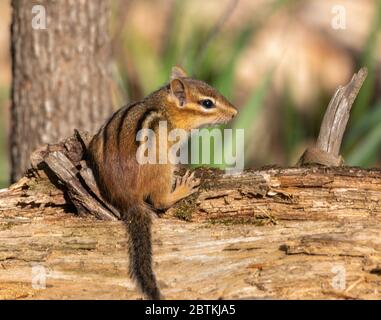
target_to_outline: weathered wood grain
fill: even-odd
[[[160,218],[155,219],[153,232],[155,269],[164,295],[169,299],[226,299],[267,298],[380,299],[381,277],[381,172],[377,170],[364,170],[356,168],[313,168],[274,168],[248,171],[239,176],[227,177],[221,172],[209,170],[197,171],[203,179],[203,187],[197,195],[181,202]],[[127,273],[127,237],[122,223],[118,221],[103,221],[90,217],[82,217],[70,212],[72,208],[65,202],[63,193],[49,191],[49,182],[38,183],[25,180],[7,190],[0,192],[0,298],[45,299],[135,299],[141,297]],[[32,267],[44,266],[47,276],[45,289],[33,289],[32,284]],[[343,287],[335,285],[341,275]]]
[[[340,150],[343,137],[350,115],[351,108],[367,75],[367,69],[363,66],[352,78],[346,86],[339,86],[331,100],[327,108],[322,121],[319,134],[315,144],[307,148],[299,160],[297,165],[316,164],[331,166],[339,166],[343,164],[344,160],[340,154]]]
[[[202,178],[202,186],[199,192],[177,204],[154,222],[154,265],[163,295],[169,299],[248,299],[252,298],[301,299],[381,299],[381,171],[346,167],[315,167],[297,168],[271,168],[246,171],[239,175],[227,176],[216,170],[198,170],[197,175]],[[107,221],[118,217],[118,212],[103,200],[85,160],[89,135],[77,131],[75,135],[57,144],[43,147],[32,155],[32,168],[25,177],[8,189],[0,190],[0,299],[132,299],[141,298],[127,272],[127,236],[122,223],[118,221]],[[307,149],[298,165],[313,163],[342,166],[339,150],[351,106],[366,75],[366,70],[361,70],[347,86],[338,89],[327,111],[316,146]],[[46,286],[42,289],[36,288],[36,271],[45,270]],[[74,213],[90,212],[92,216],[85,216]]]

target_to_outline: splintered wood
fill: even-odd
[[[155,268],[163,293],[167,299],[245,299],[249,298],[314,299],[379,299],[381,284],[381,172],[377,170],[366,170],[355,168],[294,168],[248,171],[239,176],[225,176],[222,171],[200,170],[196,173],[204,180],[201,191],[192,198],[184,200],[154,221],[153,239]],[[31,179],[22,182],[0,193],[0,298],[48,299],[135,299],[141,296],[128,276],[127,237],[123,224],[118,221],[103,221],[90,216],[82,217],[69,212],[75,207],[66,204],[64,192],[56,191],[49,182],[37,183]],[[43,288],[39,287],[38,272],[42,272],[46,282]]]
[[[340,86],[337,89],[328,106],[321,124],[320,131],[317,139],[315,145],[307,148],[297,163],[300,165],[313,164],[317,164],[329,166],[338,166],[343,165],[344,160],[340,155],[340,150],[343,136],[349,119],[352,106],[367,75],[367,68],[361,68],[358,73],[354,74],[350,82],[344,86]]]
[[[203,179],[198,193],[180,202],[153,222],[154,266],[163,295],[168,299],[381,299],[381,171],[347,167],[316,167],[270,168],[259,170],[246,170],[241,175],[228,176],[217,170],[197,170],[197,176]],[[86,147],[91,137],[85,133],[76,131],[75,135],[57,144],[43,147],[32,154],[31,167],[26,176],[8,189],[0,190],[0,299],[134,299],[142,297],[128,275],[127,241],[128,237],[118,212],[102,198],[91,171],[86,162]],[[353,102],[366,76],[366,69],[361,69],[346,86],[338,89],[327,110],[317,143],[306,150],[299,162],[301,166],[315,163],[332,166],[340,166],[344,163],[339,153],[342,138]]]

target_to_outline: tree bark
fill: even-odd
[[[248,170],[239,175],[229,176],[218,170],[197,170],[197,174],[202,180],[200,191],[177,204],[159,219],[155,219],[153,233],[155,270],[163,293],[168,299],[267,298],[380,299],[381,271],[381,171],[376,169],[368,170],[359,168],[310,166],[311,164],[342,165],[339,150],[352,102],[366,76],[366,70],[362,68],[345,87],[339,88],[328,108],[316,146],[306,150],[298,164],[309,167],[297,168],[270,168],[258,170]],[[42,147],[33,153],[31,159],[32,167],[22,179],[8,189],[0,191],[0,298],[34,298],[38,299],[141,298],[127,272],[127,239],[123,223],[118,221],[118,212],[102,198],[85,160],[86,146],[92,135],[76,131],[73,136],[56,144]]]
[[[109,69],[111,45],[108,32],[109,14],[109,0],[91,1],[72,1],[68,0],[56,1],[43,0],[37,2],[26,0],[13,0],[12,31],[11,35],[13,68],[10,150],[11,158],[11,180],[15,181],[20,178],[29,165],[29,158],[33,150],[44,144],[56,142],[72,134],[74,127],[94,132],[112,112],[110,73]],[[33,29],[32,22],[38,13],[32,13],[33,5],[42,5],[46,11],[46,29]]]
[[[346,167],[309,166],[318,163],[331,166],[343,164],[339,155],[340,143],[331,137],[341,140],[354,97],[366,76],[366,70],[362,68],[345,87],[339,88],[330,104],[316,145],[306,150],[299,162],[304,168],[270,168],[259,170],[248,170],[239,175],[229,176],[218,170],[197,170],[197,174],[202,180],[200,191],[175,205],[159,219],[155,219],[153,233],[155,270],[163,293],[167,299],[267,298],[346,299],[380,299],[381,271],[381,171]],[[118,212],[102,198],[84,158],[87,144],[92,135],[76,131],[73,136],[56,144],[41,147],[31,155],[32,166],[25,177],[8,189],[0,190],[0,298],[51,299],[142,298],[128,275],[127,239],[124,224],[118,220]]]
[[[239,299],[262,298],[291,299],[381,299],[381,171],[342,167],[338,168],[313,167],[309,168],[273,168],[246,171],[238,176],[226,176],[215,170],[198,170],[196,174],[202,178],[202,188],[198,194],[179,203],[160,218],[154,220],[153,236],[154,250],[154,267],[163,293],[167,299]],[[0,191],[0,298],[45,299],[133,299],[142,297],[128,275],[127,239],[123,223],[119,221],[103,221],[90,216],[81,217],[69,212],[73,210],[63,190],[59,190],[46,178],[30,175],[8,189]],[[47,277],[45,286],[40,287],[38,273]]]

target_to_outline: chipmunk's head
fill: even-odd
[[[172,119],[176,127],[188,130],[209,125],[225,123],[231,120],[237,113],[237,109],[221,94],[214,88],[202,81],[194,79],[188,77],[184,70],[179,67],[173,67],[169,87],[170,92],[168,99],[170,100]]]

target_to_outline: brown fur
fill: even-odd
[[[195,192],[200,181],[187,173],[183,178],[178,180],[174,189],[172,188],[174,167],[170,164],[148,164],[140,165],[136,159],[136,153],[140,143],[136,141],[136,134],[139,129],[147,126],[156,132],[158,121],[166,120],[168,124],[168,131],[174,128],[189,130],[208,124],[227,122],[236,114],[236,109],[217,91],[202,81],[180,76],[186,74],[178,69],[174,69],[171,83],[154,92],[143,100],[118,110],[94,137],[89,146],[89,162],[92,167],[99,187],[104,197],[112,204],[120,210],[125,221],[130,235],[130,273],[137,281],[145,295],[151,299],[160,299],[160,294],[152,268],[152,254],[150,229],[151,223],[148,202],[156,209],[166,209],[179,200]],[[211,110],[206,110],[198,102],[205,97],[212,99],[217,106]],[[176,85],[175,91],[175,81],[179,81]],[[185,99],[183,105],[181,99]]]

